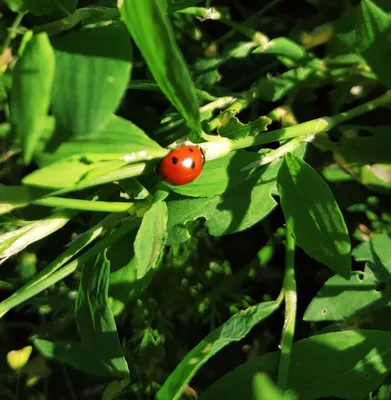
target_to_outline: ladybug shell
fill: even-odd
[[[163,180],[175,185],[184,185],[196,179],[201,173],[204,163],[204,156],[201,149],[195,145],[185,145],[187,146],[182,146],[172,151],[160,162],[159,169],[159,173]]]

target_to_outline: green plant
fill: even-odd
[[[0,21],[0,137],[1,141],[0,232],[0,332],[4,356],[31,343],[35,350],[31,359],[14,374],[2,369],[0,388],[1,397],[37,395],[59,396],[46,382],[64,381],[69,398],[148,398],[171,400],[199,395],[200,399],[312,399],[334,397],[347,399],[388,398],[391,327],[385,320],[389,312],[390,193],[391,171],[388,109],[391,104],[391,82],[388,71],[390,47],[390,5],[369,0],[338,2],[302,1],[308,19],[292,23],[290,6],[276,0],[263,7],[235,1],[137,0],[101,1],[94,5],[75,0],[40,1],[5,0]],[[160,180],[155,170],[160,160],[173,148],[189,141],[199,144],[207,158],[201,176],[187,185],[176,186]],[[248,356],[227,356],[237,341],[248,351]],[[257,245],[242,251],[250,237]],[[234,360],[226,369],[225,358]],[[12,336],[15,329],[23,339]]]

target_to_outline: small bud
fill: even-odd
[[[20,350],[13,350],[7,353],[6,358],[7,362],[11,369],[18,372],[20,370],[26,365],[29,359],[32,352],[32,346],[27,346]]]

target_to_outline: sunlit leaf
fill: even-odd
[[[160,400],[170,399],[175,400],[180,398],[183,392],[185,386],[200,368],[214,355],[229,344],[243,339],[253,327],[273,313],[278,308],[279,303],[274,301],[270,301],[253,306],[245,310],[241,311],[225,323],[205,337],[199,344],[190,351],[171,374],[157,394],[157,399]]]
[[[124,0],[119,2],[119,9],[123,19],[137,46],[140,50],[151,72],[159,86],[166,96],[182,115],[185,119],[190,127],[199,135],[201,131],[199,109],[194,86],[191,79],[189,71],[181,53],[176,43],[174,35],[168,19],[164,14],[162,9],[155,0],[146,0],[141,2],[137,0]]]
[[[308,255],[325,264],[332,270],[348,279],[351,271],[350,240],[346,225],[339,207],[335,200],[329,187],[312,167],[299,158],[289,152],[285,157],[278,175],[278,189],[285,218],[292,223],[294,237],[297,243]]]

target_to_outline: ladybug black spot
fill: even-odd
[[[194,169],[196,165],[194,161],[192,161],[191,168]]]
[[[193,149],[191,148],[189,148],[189,151],[193,153]]]
[[[172,162],[174,165],[178,163],[178,158],[176,157],[172,157]]]

